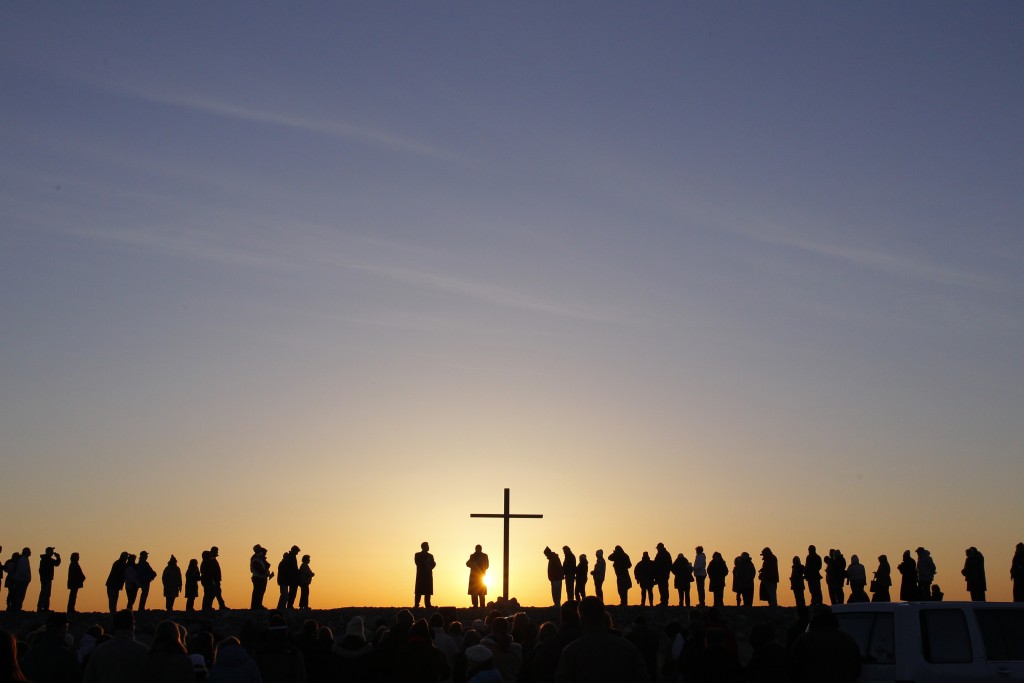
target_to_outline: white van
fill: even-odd
[[[919,683],[994,681],[1024,682],[1024,603],[926,602],[905,603],[857,603],[832,607],[841,628],[856,640],[862,653],[863,668],[860,680],[866,683],[884,682]]]

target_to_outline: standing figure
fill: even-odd
[[[175,555],[171,555],[161,575],[162,590],[165,601],[165,608],[168,613],[172,612],[175,600],[181,592],[183,583],[182,574]]]
[[[935,564],[929,551],[923,547],[919,547],[916,551],[918,557],[917,561],[918,579],[918,588],[920,599],[925,600],[929,600],[931,595],[931,586],[937,572]]]
[[[61,562],[61,557],[53,547],[47,547],[43,555],[40,556],[38,569],[39,573],[40,587],[40,591],[37,602],[37,611],[44,612],[49,611],[50,601],[55,567],[60,566]]]
[[[470,569],[468,585],[468,594],[471,596],[473,607],[484,607],[487,588],[485,581],[485,577],[489,566],[489,558],[484,552],[483,554],[481,545],[476,545],[474,553],[468,559],[466,565]]]
[[[1024,542],[1021,542],[1016,545],[1014,554],[1011,561],[1010,576],[1013,587],[1012,592],[1014,602],[1024,602]]]
[[[6,602],[6,607],[7,611],[16,611],[17,601],[17,589],[14,582],[14,577],[17,566],[20,560],[20,553],[14,552],[9,560],[4,564],[4,571],[6,575],[4,582],[4,587],[8,590]]]
[[[576,556],[566,544],[563,548],[563,557],[562,568],[566,591],[567,600],[573,600],[575,593],[575,579],[577,564]]]
[[[817,554],[815,545],[808,545],[808,552],[804,564],[804,574],[809,596],[809,603],[811,606],[821,604],[823,601],[821,587],[822,573],[822,558]]]
[[[628,606],[628,591],[633,585],[629,570],[633,566],[630,558],[620,546],[617,544],[608,559],[612,562],[621,606]]]
[[[80,554],[74,551],[70,556],[70,560],[68,569],[67,586],[69,593],[67,608],[67,613],[71,614],[76,611],[76,607],[78,591],[83,587],[86,577],[80,565]]]
[[[575,594],[571,597],[578,602],[586,597],[586,586],[588,579],[589,563],[585,554],[581,554],[576,568],[575,587]]]
[[[831,605],[843,604],[845,600],[846,562],[845,558],[839,549],[830,549],[828,558],[825,561],[827,566],[826,573],[826,582],[829,592]]]
[[[890,593],[890,586],[892,585],[891,574],[891,568],[887,556],[883,554],[878,557],[878,567],[875,571],[869,587],[872,594],[872,602],[888,602],[891,600]]]
[[[794,595],[795,605],[798,608],[805,608],[804,567],[798,555],[793,557],[790,579],[791,589]]]
[[[641,559],[634,568],[634,577],[641,590],[641,606],[647,605],[654,606],[653,588],[656,582],[656,570],[654,562],[647,551],[644,551]]]
[[[865,590],[865,587],[867,583],[865,566],[860,563],[857,555],[852,555],[850,563],[846,571],[847,582],[851,589],[849,600],[850,603],[856,603],[869,602],[869,598]]]
[[[136,569],[140,592],[139,599],[139,611],[145,611],[151,583],[157,576],[157,574],[148,561],[149,553],[144,550],[139,553],[139,559]]]
[[[13,579],[13,585],[15,589],[16,611],[22,611],[24,602],[31,579],[31,567],[29,558],[31,557],[33,551],[26,547],[22,551],[15,568]]]
[[[194,612],[194,604],[199,595],[199,586],[202,580],[200,567],[197,559],[193,558],[190,561],[185,574],[185,593],[186,603],[185,612]]]
[[[253,553],[250,559],[250,565],[251,581],[253,586],[250,605],[250,610],[264,610],[263,601],[269,579],[275,575],[270,569],[270,564],[266,556],[268,551],[259,544],[255,544],[253,548]]]
[[[780,576],[777,557],[773,553],[769,547],[765,547],[761,552],[762,564],[758,572],[758,577],[760,582],[759,589],[759,596],[761,600],[768,603],[769,607],[777,607],[777,588],[780,581]]]
[[[598,549],[595,553],[596,558],[594,568],[591,572],[594,582],[594,588],[596,597],[603,602],[603,585],[606,574],[606,562],[604,558],[603,549]]]
[[[691,564],[684,554],[680,553],[671,566],[671,572],[674,576],[673,585],[677,589],[679,598],[679,606],[691,607],[690,588],[693,578],[693,569]]]
[[[227,609],[222,596],[222,571],[218,561],[219,549],[216,545],[203,553],[203,561],[200,566],[201,577],[203,590],[202,610],[207,611],[212,609],[215,600],[218,604],[218,609],[223,610]]]
[[[753,599],[755,587],[755,580],[757,572],[751,557],[748,552],[743,552],[739,558],[738,567],[735,572],[734,581],[738,581],[744,605],[749,608],[753,606]]]
[[[135,602],[137,598],[140,585],[139,584],[137,568],[137,558],[135,554],[130,554],[125,566],[125,591],[127,599],[127,605],[126,609],[129,611],[134,611]]]
[[[905,550],[901,563],[897,566],[897,570],[901,574],[900,595],[900,600],[905,601],[912,601],[920,599],[919,596],[917,563],[913,558],[909,550]]]
[[[713,606],[718,607],[724,607],[723,598],[726,577],[729,572],[727,565],[721,553],[717,551],[713,553],[711,561],[708,563],[707,570],[709,589],[713,596]]]
[[[966,586],[972,601],[985,602],[985,594],[987,590],[987,586],[984,562],[984,557],[980,551],[975,547],[971,547],[966,550],[966,556],[965,563],[962,573],[966,581]]]
[[[557,607],[561,605],[561,598],[562,584],[564,577],[564,572],[561,561],[557,554],[549,547],[545,547],[544,554],[548,561],[547,568],[547,575],[551,588],[551,593],[553,604]]]
[[[303,555],[299,569],[299,609],[309,609],[309,594],[311,582],[315,574],[309,565],[311,559],[309,555]]]
[[[415,594],[414,607],[419,608],[421,597],[425,599],[425,607],[428,609],[432,608],[431,599],[433,592],[433,580],[432,573],[436,565],[433,555],[429,551],[429,543],[424,541],[421,545],[421,551],[414,555],[414,563],[416,568],[414,592]]]
[[[278,566],[277,577],[280,593],[277,610],[292,609],[298,592],[299,578],[298,555],[301,549],[297,546],[293,545],[289,551],[283,554],[282,559]]]
[[[111,614],[117,613],[117,604],[120,593],[125,584],[125,569],[129,556],[129,552],[122,552],[119,557],[112,565],[105,584],[107,593],[109,610]]]
[[[659,604],[667,607],[669,599],[669,579],[673,562],[670,554],[663,543],[659,542],[656,547],[656,553],[653,559],[654,565],[654,577],[659,593]]]
[[[707,576],[707,560],[702,546],[695,547],[695,558],[692,564],[694,579],[697,591],[698,607],[704,608],[706,606],[705,595],[705,583]]]

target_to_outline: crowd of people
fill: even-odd
[[[717,608],[691,609],[685,617],[657,628],[640,615],[621,628],[595,595],[560,605],[558,620],[540,622],[521,610],[507,617],[496,610],[465,623],[437,612],[418,620],[409,609],[369,624],[361,615],[348,618],[336,632],[313,619],[289,622],[289,613],[276,610],[246,619],[233,634],[220,633],[212,622],[198,622],[191,632],[177,621],[161,620],[142,641],[136,638],[134,613],[125,609],[112,615],[110,632],[95,624],[75,639],[69,631],[66,614],[50,612],[44,626],[20,639],[0,630],[0,680],[41,683],[333,683],[636,683],[851,682],[857,679],[862,655],[854,640],[840,630],[830,607],[804,608],[790,624],[759,623],[736,633]]]
[[[653,556],[645,550],[635,565],[622,547],[616,545],[606,560],[602,548],[595,551],[593,565],[584,553],[577,557],[569,546],[563,546],[561,556],[549,547],[544,548],[553,605],[562,605],[563,587],[566,600],[583,600],[589,591],[603,602],[607,563],[611,563],[619,605],[627,606],[634,581],[641,588],[640,606],[669,605],[672,589],[676,590],[679,606],[724,606],[726,589],[730,586],[737,606],[753,606],[756,587],[757,599],[771,608],[778,605],[778,587],[783,577],[777,557],[768,546],[761,550],[759,568],[747,551],[734,558],[731,568],[720,552],[706,553],[702,545],[695,548],[692,559],[680,552],[673,558],[664,543],[658,543]],[[173,554],[159,574],[150,564],[148,551],[121,553],[111,566],[105,584],[109,612],[117,612],[123,595],[128,610],[147,610],[151,585],[159,576],[165,611],[172,612],[183,592],[185,612],[193,612],[201,595],[200,610],[227,609],[223,596],[219,549],[215,546],[190,561],[183,572]],[[788,579],[796,606],[892,600],[893,570],[886,555],[880,555],[869,580],[867,568],[854,553],[848,560],[840,549],[831,549],[822,556],[812,544],[804,558],[793,556]],[[252,587],[249,609],[262,610],[268,585],[275,576],[279,591],[276,609],[309,608],[310,587],[315,574],[310,566],[311,558],[294,545],[283,554],[274,572],[265,547],[255,544],[249,565]],[[922,547],[905,551],[896,569],[899,575],[899,601],[942,600],[944,594],[935,580],[937,569],[929,551]],[[0,566],[8,611],[22,611],[32,577],[31,548],[23,548]],[[415,606],[431,606],[435,560],[426,541],[415,555]],[[975,547],[967,548],[961,573],[972,601],[985,601],[987,585],[984,555]],[[49,612],[56,569],[63,565],[61,555],[51,546],[38,559],[39,594],[36,607],[39,612]],[[488,557],[478,544],[466,563],[469,570],[468,594],[474,607],[486,605]],[[67,614],[76,612],[78,594],[87,581],[77,553],[71,553],[67,567]],[[1010,569],[1014,601],[1024,601],[1024,543],[1017,544]]]

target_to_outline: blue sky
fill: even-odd
[[[687,488],[695,506],[716,506],[714,491],[726,490],[774,513],[764,524],[786,524],[799,509],[828,509],[839,490],[867,517],[840,534],[886,526],[909,547],[943,527],[952,557],[984,527],[998,558],[1016,544],[1024,432],[1024,161],[1021,7],[1018,3],[308,3],[301,6],[219,2],[147,5],[8,3],[0,15],[0,253],[0,448],[7,463],[3,509],[20,509],[47,491],[66,502],[61,514],[110,486],[112,472],[134,491],[168,480],[188,481],[197,500],[226,495],[224,480],[293,497],[308,489],[329,496],[333,481],[357,501],[414,495],[424,478],[458,489],[476,481],[499,492],[508,480],[567,506],[564,481],[612,492],[632,511],[654,491],[669,511],[674,493]],[[740,508],[719,533],[736,534],[751,523]],[[872,508],[895,497],[915,512]],[[153,504],[179,500],[156,486]],[[35,535],[58,533],[43,520]]]

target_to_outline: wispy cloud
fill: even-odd
[[[147,89],[133,86],[124,88],[106,88],[120,95],[134,97],[147,101],[191,110],[229,119],[256,122],[321,135],[348,142],[358,142],[397,152],[463,164],[471,163],[467,158],[437,146],[368,126],[354,124],[343,120],[315,118],[293,112],[265,108],[245,106],[222,99],[200,95]]]

